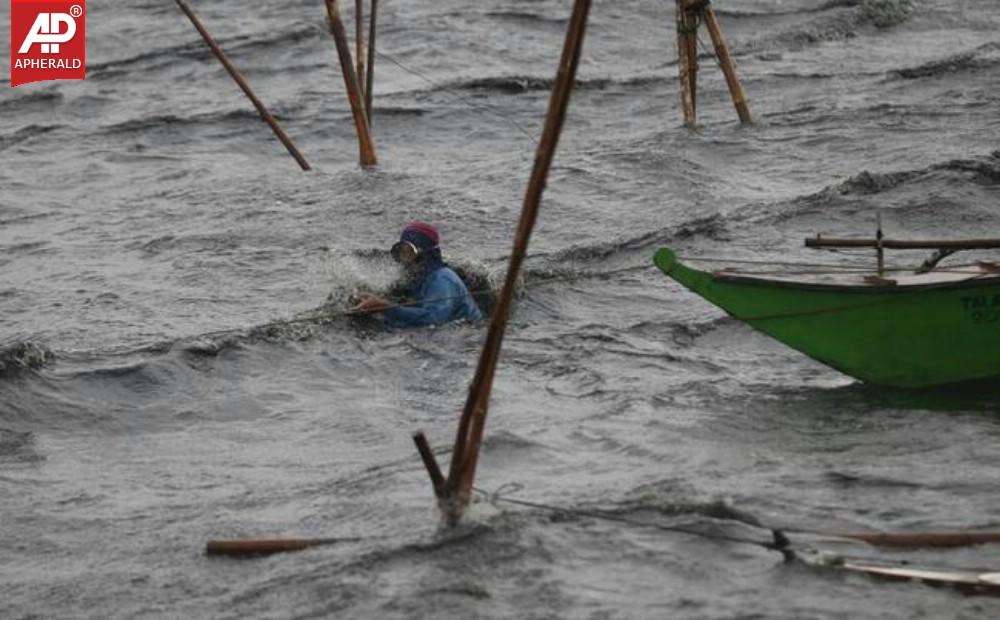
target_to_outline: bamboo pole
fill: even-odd
[[[697,42],[698,15],[694,10],[685,10],[687,56],[689,68],[689,85],[693,117],[695,122],[697,122],[697,81],[699,68]]]
[[[541,140],[537,148],[533,171],[527,188],[505,280],[498,302],[492,316],[477,368],[459,424],[448,478],[443,491],[439,496],[447,521],[452,524],[457,523],[469,502],[488,409],[490,394],[516,284],[537,217],[542,197],[562,128],[577,69],[591,3],[590,0],[576,0],[566,35],[559,67],[550,100],[548,113]]]
[[[431,448],[425,436],[421,431],[413,435],[413,439],[417,447],[419,453],[430,476],[436,495],[441,496],[444,490],[446,481],[442,473]]]
[[[696,114],[692,88],[691,63],[689,59],[690,47],[688,43],[688,12],[686,8],[685,0],[676,0],[676,20],[678,55],[678,65],[681,101],[685,126],[692,127],[696,125]]]
[[[703,9],[702,15],[712,40],[715,51],[726,80],[733,102],[741,122],[746,125],[752,123],[745,93],[741,85],[733,62],[721,31],[716,14],[711,6],[706,4]]]
[[[206,555],[216,556],[247,557],[299,551],[316,546],[329,545],[360,540],[356,538],[325,538],[321,539],[273,539],[209,541],[206,545]]]
[[[365,73],[365,44],[364,21],[364,0],[355,0],[355,28],[356,60],[356,75],[359,83],[359,87],[363,99],[365,93],[364,84],[361,80]]]
[[[378,0],[371,0],[371,10],[368,43],[368,57],[367,67],[366,84],[364,92],[365,96],[365,107],[369,124],[369,129],[371,128],[373,112],[372,107],[374,71],[376,48],[375,44],[376,40],[376,29]]]
[[[927,240],[859,239],[825,238],[805,238],[805,246],[812,248],[873,248],[882,247],[888,249],[946,249],[961,250],[994,249],[1000,248],[1000,239],[941,240]]]
[[[903,548],[949,548],[971,546],[990,543],[1000,543],[1000,531],[958,531],[952,532],[894,533],[840,533],[833,536],[863,541],[875,546]]]
[[[270,127],[278,139],[300,166],[303,171],[311,170],[310,166],[277,121],[255,94],[241,73],[236,69],[186,1],[187,0],[175,0],[178,5],[192,23],[210,49],[223,66],[254,106],[262,118]]]
[[[360,162],[363,167],[371,167],[377,165],[374,142],[371,137],[354,66],[352,62],[351,55],[340,13],[338,0],[325,0],[328,16],[328,22],[331,33],[334,38],[352,112],[354,118],[359,145],[360,155]]]
[[[884,237],[881,218],[881,211],[877,211],[876,251],[877,261],[877,274],[880,278],[884,273],[884,249],[883,241]]]

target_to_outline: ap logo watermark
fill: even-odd
[[[86,71],[85,0],[11,0],[10,85],[14,87],[35,81],[74,79],[84,79]]]

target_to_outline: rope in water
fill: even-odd
[[[828,275],[860,273],[873,273],[871,268],[858,264],[844,264],[719,258],[710,256],[685,256],[677,257],[685,261],[734,265],[768,266],[785,268],[785,271],[763,270],[727,270],[733,273],[752,275]],[[320,309],[303,316],[272,321],[258,326],[221,330],[200,335],[199,338],[210,338],[252,330],[256,330],[311,323],[322,323],[352,317],[370,315],[369,311]],[[639,272],[657,268],[653,264],[646,264],[605,271],[581,272],[561,276],[543,277],[538,281],[524,284],[521,289],[526,289],[556,283],[592,278],[606,278],[621,274]],[[405,301],[387,305],[383,311],[461,298],[463,294],[425,300]],[[961,269],[976,266],[976,263],[963,263],[944,269],[935,269],[934,273],[969,273]],[[789,315],[782,314],[752,317],[736,317],[746,321],[765,320],[801,314],[797,312]],[[496,293],[491,287],[469,291],[472,296]],[[852,305],[844,308],[825,308],[809,312],[818,314],[856,307]],[[914,272],[910,268],[886,268],[884,272]],[[885,299],[861,304],[883,303]]]
[[[548,504],[509,497],[500,494],[507,488],[521,489],[520,484],[504,485],[492,493],[474,486],[474,492],[491,504],[503,503],[581,517],[586,517],[675,533],[680,533],[718,541],[753,545],[782,553],[786,558],[790,558],[792,553],[789,539],[779,530],[769,530],[772,537],[769,541],[730,535],[677,525],[667,525],[637,520],[600,511],[560,507]],[[741,522],[742,525],[750,525]]]
[[[250,330],[260,330],[300,324],[331,322],[343,318],[366,316],[373,314],[372,312],[347,309],[345,310],[333,311],[326,309],[311,312],[305,316],[299,316],[295,318],[277,320],[251,327],[220,330],[203,334],[198,338],[210,338],[232,334],[236,334]],[[547,277],[537,283],[525,284],[522,289],[532,288],[554,283],[578,280],[588,278],[603,278],[623,273],[636,272],[655,268],[655,265],[641,265],[606,271],[598,272],[577,273],[564,276]],[[466,294],[460,294],[422,300],[405,301],[387,305],[379,312],[400,308],[411,307],[427,303],[432,303],[463,298]],[[496,293],[493,288],[470,290],[469,295],[491,294]]]

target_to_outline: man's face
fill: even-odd
[[[401,244],[398,254],[398,261],[406,268],[412,267],[417,262],[417,252],[414,246],[410,242],[405,242]]]

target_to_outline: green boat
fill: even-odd
[[[992,263],[975,263],[958,268],[894,277],[856,277],[850,282],[806,282],[790,278],[756,277],[731,270],[703,271],[683,265],[672,250],[663,247],[655,253],[654,263],[668,276],[741,321],[828,366],[866,383],[907,388],[918,388],[1000,377],[1000,273]],[[892,242],[878,242],[880,260],[882,247],[892,247]],[[952,253],[938,242],[935,246],[946,255]],[[930,244],[936,242],[897,242]],[[851,240],[853,248],[861,243]]]

